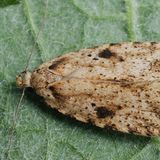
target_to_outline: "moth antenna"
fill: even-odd
[[[38,38],[40,34],[43,29],[44,25],[45,25],[46,15],[48,4],[48,0],[45,2],[45,12],[42,20],[42,24],[38,32],[36,37],[35,38],[35,42],[32,48],[31,49],[28,59],[25,69],[21,74],[16,76],[16,83],[17,87],[22,88],[32,87],[31,86],[30,81],[31,77],[31,73],[27,71],[29,66],[30,58],[31,60],[32,55],[37,43]]]
[[[35,42],[32,48],[31,49],[27,63],[25,69],[25,71],[20,74],[22,75],[17,75],[16,78],[16,83],[19,88],[23,88],[22,93],[15,110],[15,114],[14,114],[12,123],[13,123],[11,128],[9,132],[10,132],[10,135],[8,140],[8,144],[6,148],[5,156],[6,158],[4,159],[8,159],[8,153],[10,149],[13,136],[14,129],[16,124],[16,120],[18,119],[17,115],[18,117],[19,110],[24,96],[26,87],[31,87],[30,81],[31,75],[31,73],[27,71],[29,64],[29,62],[31,58],[35,47],[40,33],[42,31],[45,24],[46,14],[48,5],[48,1],[49,0],[45,1],[45,11],[44,15],[42,19],[42,24],[36,37],[35,38]]]

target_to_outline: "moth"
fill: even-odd
[[[41,65],[31,73],[28,71],[16,77],[17,86],[22,88],[27,87],[33,88],[38,95],[43,97],[46,103],[53,108],[64,114],[86,123],[90,122],[98,127],[110,129],[128,133],[138,134],[144,136],[160,136],[160,43],[152,42],[126,42],[122,43],[108,44],[86,49],[83,49],[63,55]]]

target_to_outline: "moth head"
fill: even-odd
[[[30,81],[31,77],[31,73],[27,71],[25,71],[20,74],[16,76],[16,84],[18,88],[22,88],[31,87]]]

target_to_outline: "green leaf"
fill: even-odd
[[[26,68],[25,67],[32,51],[32,56],[29,62],[29,70],[31,70],[44,61],[65,53],[79,49],[105,43],[125,41],[156,41],[160,40],[160,21],[159,17],[160,11],[160,3],[155,0],[148,1],[146,0],[111,0],[44,0],[46,1],[38,0],[34,1],[30,0],[23,0],[23,6],[20,4],[3,8],[0,8],[0,54],[1,56],[0,63],[0,140],[1,144],[0,149],[1,160],[11,159],[14,160],[25,159],[38,160],[42,159],[67,160],[75,159],[96,160],[140,160],[156,160],[160,159],[160,142],[158,138],[151,139],[149,138],[110,131],[79,122],[64,116],[56,111],[47,107],[41,98],[37,96],[33,91],[27,90],[21,104],[17,107],[21,95],[21,91],[15,87],[15,76]]]
[[[152,140],[156,148],[159,149],[160,152],[160,137],[158,138],[157,136],[156,138],[152,138]]]
[[[20,3],[19,2],[19,0],[1,0],[0,3],[0,7],[5,7],[11,5]]]

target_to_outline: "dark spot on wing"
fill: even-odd
[[[105,125],[104,128],[108,130],[112,130],[112,127],[108,125]]]
[[[103,51],[99,53],[99,57],[102,58],[109,58],[116,55],[114,54],[116,53],[112,53],[109,49],[107,49],[103,50]]]
[[[41,70],[39,69],[38,69],[34,71],[38,72],[37,73]]]
[[[58,60],[53,62],[52,65],[48,66],[50,67],[48,68],[53,70],[54,69],[60,64],[66,60],[66,58],[62,58]]]
[[[54,63],[50,66],[49,65],[49,69],[55,69],[59,63],[57,60],[56,62],[52,62]]]
[[[111,46],[119,45],[120,47],[121,43],[110,43],[110,47]]]
[[[49,86],[49,88],[52,92],[54,89],[54,87],[53,86]]]
[[[94,59],[93,57],[93,60],[97,60],[99,59],[95,57]]]
[[[108,110],[106,107],[98,107],[94,110],[96,110],[97,117],[100,118],[105,118],[105,117],[113,115],[113,112]]]
[[[50,85],[49,89],[51,90],[53,97],[57,98],[58,99],[62,98],[61,97],[61,96],[52,85],[51,87]]]
[[[157,42],[151,42],[150,41],[151,45],[157,44]]]
[[[142,44],[144,42],[133,42],[133,44]]]
[[[88,117],[87,122],[94,125],[94,121],[90,118],[89,119]]]
[[[134,48],[138,48],[142,46],[141,45],[144,43],[142,42],[133,42],[133,46]]]
[[[97,105],[95,103],[91,103],[92,107],[95,107]]]
[[[125,60],[121,57],[119,57],[119,61],[122,62]]]
[[[132,127],[128,126],[128,132],[130,133],[137,134],[137,128],[136,127]]]
[[[157,58],[152,64],[151,62],[151,70],[158,73],[160,72],[160,62]]]

